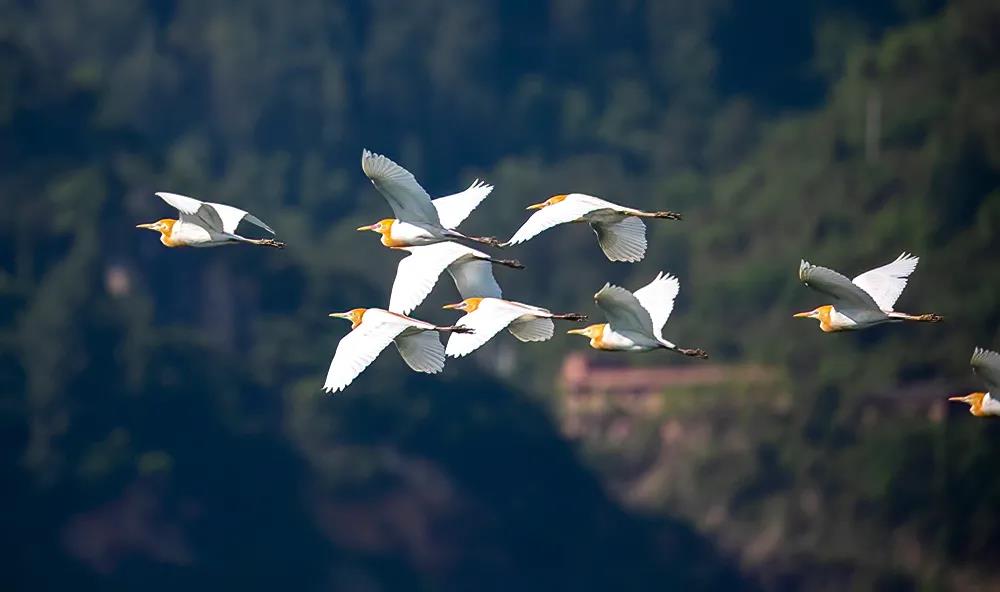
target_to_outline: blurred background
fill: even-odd
[[[1000,422],[976,419],[944,397],[981,388],[967,366],[973,346],[1000,348],[1000,7],[991,0],[932,1],[536,0],[207,1],[0,0],[0,408],[3,588],[10,590],[83,589],[503,590],[554,589],[801,590],[1000,590]],[[678,274],[683,287],[666,337],[713,353],[707,363],[671,355],[591,355],[583,339],[558,333],[549,344],[519,344],[506,334],[434,377],[413,374],[391,350],[336,397],[320,391],[332,353],[349,326],[326,313],[361,306],[385,306],[399,256],[353,228],[391,215],[358,166],[363,147],[387,154],[414,173],[433,196],[453,193],[480,177],[497,187],[462,229],[507,238],[527,216],[524,207],[558,193],[585,192],[637,207],[681,211],[684,222],[649,223],[650,250],[639,265],[607,262],[586,227],[565,226],[505,252],[528,268],[496,271],[507,298],[599,318],[591,295],[608,280],[635,290],[661,270]],[[883,327],[856,334],[827,335],[790,315],[825,302],[796,281],[800,257],[853,274],[890,261],[905,249],[922,257],[899,308],[946,315],[946,324]],[[163,189],[248,208],[276,229],[287,250],[243,248],[169,250],[136,225],[176,214],[152,194]],[[441,323],[456,319],[439,306],[458,297],[445,277],[414,316]]]

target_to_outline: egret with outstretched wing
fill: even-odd
[[[939,322],[943,318],[935,314],[912,315],[895,311],[893,307],[907,284],[908,278],[915,270],[920,258],[904,253],[892,262],[864,273],[851,280],[836,271],[823,267],[813,265],[803,260],[800,264],[799,278],[807,286],[831,298],[834,303],[821,306],[811,311],[794,314],[795,318],[811,318],[819,320],[821,331],[828,332],[861,329],[885,323],[906,321]]]
[[[658,349],[667,349],[691,357],[708,358],[707,353],[700,349],[681,348],[663,338],[662,329],[672,312],[675,299],[679,292],[679,282],[676,277],[660,272],[651,283],[633,293],[620,287],[607,284],[595,295],[595,303],[604,312],[608,322],[568,331],[568,333],[582,335],[590,339],[590,346],[598,350],[617,351],[650,351]]]
[[[994,398],[993,394],[1000,394],[1000,353],[980,348],[975,348],[970,363],[975,374],[981,378],[989,390],[985,392],[974,392],[967,395],[950,397],[949,400],[968,404],[972,415],[979,417],[986,416],[1000,416],[1000,400]]]
[[[399,248],[411,254],[400,261],[392,288],[389,307],[390,311],[408,314],[422,302],[432,290],[442,272],[447,270],[452,277],[462,298],[481,297],[501,298],[502,292],[493,275],[493,265],[500,265],[517,269],[524,268],[517,260],[496,259],[482,252],[454,242],[442,242],[424,246]]]
[[[352,321],[352,331],[340,341],[329,369],[323,389],[327,392],[336,392],[344,389],[391,343],[395,344],[405,363],[414,371],[433,374],[443,371],[445,356],[444,348],[439,339],[439,332],[467,332],[468,328],[451,326],[438,326],[403,315],[376,308],[358,308],[342,313],[330,313],[331,317],[346,319]]]
[[[552,337],[554,330],[553,320],[586,321],[586,315],[571,313],[553,313],[547,309],[498,298],[485,298],[473,297],[454,304],[446,305],[442,308],[464,311],[465,315],[456,322],[457,326],[470,328],[474,332],[465,334],[454,334],[449,338],[446,352],[447,356],[456,357],[464,356],[476,350],[505,328],[516,338],[523,342],[546,341]]]
[[[681,220],[680,214],[668,211],[658,212],[648,212],[616,204],[593,196],[577,193],[556,195],[543,202],[529,206],[528,210],[537,210],[503,246],[518,244],[527,241],[545,230],[564,223],[587,222],[594,231],[600,246],[609,260],[625,262],[636,262],[643,259],[647,247],[644,224],[640,218],[656,218]]]
[[[427,245],[445,241],[466,240],[497,246],[499,242],[495,238],[467,236],[454,229],[492,192],[493,186],[476,180],[464,191],[432,200],[411,173],[387,157],[364,150],[362,157],[362,170],[393,210],[395,217],[381,220],[373,224],[359,227],[358,231],[372,231],[381,235],[381,241],[385,246],[397,248]]]
[[[239,223],[245,220],[274,235],[274,231],[266,224],[256,217],[243,210],[223,204],[206,202],[182,195],[164,192],[159,192],[155,194],[179,211],[178,219],[162,219],[152,223],[140,224],[135,227],[161,232],[160,242],[168,247],[211,247],[229,244],[243,243],[280,248],[284,248],[284,243],[271,239],[255,239],[244,237],[236,233]]]

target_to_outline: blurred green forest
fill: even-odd
[[[793,1],[519,0],[218,1],[0,0],[0,420],[5,590],[222,588],[384,590],[550,589],[987,590],[1000,586],[994,560],[1000,548],[1000,424],[934,402],[978,385],[967,366],[973,346],[1000,348],[1000,8],[990,0]],[[772,366],[782,378],[775,390],[669,394],[666,416],[634,418],[647,428],[621,448],[594,438],[570,442],[560,432],[558,373],[564,355],[586,343],[558,333],[549,344],[513,344],[503,337],[434,378],[410,373],[390,351],[343,393],[326,397],[319,388],[345,325],[325,315],[355,306],[386,306],[398,255],[352,229],[390,214],[359,169],[362,148],[384,153],[411,170],[433,195],[453,193],[480,177],[497,188],[461,229],[507,238],[526,217],[525,206],[561,192],[586,192],[638,207],[681,211],[684,222],[649,224],[649,252],[639,265],[605,262],[586,227],[561,227],[505,252],[528,268],[496,271],[507,298],[598,316],[590,297],[608,280],[636,289],[661,270],[678,274],[683,286],[667,337],[711,351],[714,361]],[[899,308],[946,315],[944,325],[883,327],[857,334],[827,335],[790,314],[824,303],[796,280],[800,257],[853,274],[889,261],[904,249],[922,257]],[[289,245],[284,251],[246,248],[170,250],[133,225],[174,215],[153,193],[163,189],[239,206],[265,219]],[[444,323],[457,292],[444,278],[413,316]],[[663,453],[644,434],[678,421],[692,436]],[[660,475],[638,504],[622,493],[637,473]],[[618,361],[641,365],[698,363],[652,353]]]

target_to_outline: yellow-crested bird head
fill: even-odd
[[[353,329],[357,328],[361,323],[364,315],[367,309],[365,308],[356,308],[345,312],[335,313],[331,313],[327,316],[339,318],[351,321]]]
[[[974,392],[964,396],[957,396],[949,397],[949,401],[959,402],[967,404],[970,406],[970,413],[977,416],[983,415],[982,408],[983,400],[987,394],[983,392]]]
[[[173,219],[165,218],[152,223],[142,224],[136,225],[136,228],[146,229],[156,231],[161,234],[161,243],[169,247],[180,246],[171,239],[172,230],[177,220]]]
[[[478,309],[483,299],[480,297],[472,297],[457,303],[444,305],[442,308],[447,309],[460,310],[467,313],[471,313]]]
[[[360,231],[372,231],[384,236],[389,235],[394,219],[383,219],[373,224],[359,227],[355,230]]]
[[[578,335],[584,336],[590,339],[590,347],[597,349],[606,349],[602,341],[604,330],[607,324],[594,324],[583,328],[572,329],[567,331],[567,334]]]
[[[833,311],[833,305],[823,305],[811,311],[797,313],[792,316],[795,318],[810,318],[819,320],[821,330],[825,332],[831,332],[836,331],[831,322],[831,315]]]
[[[568,195],[562,194],[553,196],[546,200],[546,201],[528,206],[526,209],[530,210],[539,209],[554,205],[566,199]]]

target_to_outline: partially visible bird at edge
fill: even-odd
[[[975,374],[981,378],[989,390],[985,392],[974,392],[967,395],[950,397],[949,401],[961,402],[969,405],[969,410],[971,414],[978,417],[991,416],[1000,416],[1000,401],[993,397],[993,393],[1000,394],[1000,353],[976,347],[970,361],[971,366]]]

